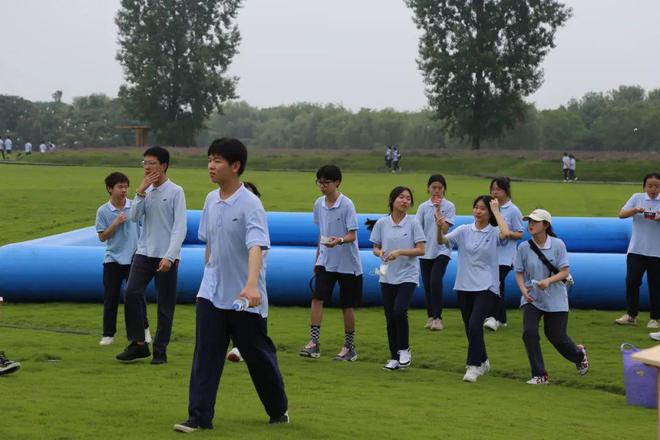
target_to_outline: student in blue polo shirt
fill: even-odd
[[[509,236],[510,232],[507,225],[499,211],[498,200],[484,194],[476,198],[473,204],[473,214],[475,221],[471,224],[462,225],[445,235],[442,230],[446,220],[436,212],[437,238],[438,244],[448,244],[450,248],[456,247],[458,251],[458,259],[456,279],[454,287],[458,294],[459,303],[468,341],[468,351],[464,381],[476,382],[477,378],[490,370],[490,363],[487,355],[483,332],[483,321],[497,304],[499,293],[498,242]]]
[[[106,243],[106,250],[104,255],[103,272],[104,300],[103,325],[103,334],[99,345],[108,345],[113,343],[116,330],[116,321],[122,283],[128,279],[132,260],[137,247],[139,231],[139,224],[129,218],[132,201],[127,196],[130,181],[124,173],[114,172],[105,177],[105,187],[110,196],[110,200],[99,207],[96,214],[96,231],[101,241]],[[148,332],[148,321],[145,321],[145,332]],[[143,306],[146,312],[146,302],[142,301]]]
[[[345,337],[343,346],[334,359],[340,361],[354,361],[358,358],[354,340],[355,326],[354,308],[360,304],[363,284],[362,269],[357,239],[358,220],[355,208],[352,201],[338,190],[343,178],[340,169],[334,165],[326,165],[319,168],[316,174],[316,182],[323,195],[315,201],[313,211],[314,223],[319,226],[320,234],[314,266],[316,282],[311,305],[310,342],[299,351],[300,356],[315,358],[320,357],[320,331],[324,302],[330,301],[335,284],[339,282],[340,296],[340,305],[343,314]]]
[[[245,146],[237,139],[224,138],[213,141],[208,150],[210,179],[220,187],[207,195],[199,226],[199,239],[206,243],[204,275],[197,295],[196,314],[196,340],[189,389],[188,420],[173,426],[175,431],[186,432],[212,428],[216,397],[225,361],[225,356],[230,338],[234,341],[246,363],[254,385],[271,423],[288,423],[288,402],[277,360],[275,346],[266,333],[266,318],[268,314],[268,302],[263,251],[269,248],[270,244],[266,214],[259,198],[246,189],[239,179],[245,169],[248,154]],[[233,304],[240,297],[249,301],[249,308],[243,311],[234,310]]]
[[[632,234],[627,253],[626,295],[627,313],[614,321],[618,324],[623,325],[635,324],[639,310],[639,291],[644,273],[646,272],[649,292],[650,306],[650,319],[647,325],[648,328],[656,329],[660,328],[660,172],[651,172],[644,177],[643,184],[644,193],[634,193],[618,214],[620,219],[633,217]]]
[[[130,219],[142,223],[142,230],[128,280],[125,298],[125,316],[127,336],[130,343],[123,352],[115,357],[121,361],[130,361],[151,356],[144,331],[146,316],[142,306],[147,285],[154,277],[157,294],[157,330],[153,343],[153,356],[151,365],[167,364],[167,348],[171,336],[176,300],[177,276],[181,247],[186,236],[187,216],[184,190],[171,181],[166,174],[170,160],[169,152],[161,147],[151,147],[143,153],[144,178],[136,191],[136,195],[130,210]]]
[[[409,343],[409,327],[407,314],[415,289],[418,285],[419,274],[417,258],[424,255],[426,238],[418,220],[407,215],[407,210],[414,204],[412,192],[408,187],[396,186],[389,195],[389,204],[390,214],[379,219],[374,226],[369,240],[373,242],[373,253],[382,260],[379,271],[379,279],[383,301],[390,354],[390,358],[384,367],[387,371],[410,367],[412,359]]]
[[[442,318],[443,284],[444,275],[451,256],[451,249],[445,245],[437,244],[437,228],[435,216],[438,211],[444,218],[443,233],[447,233],[450,227],[454,225],[456,217],[454,204],[445,198],[447,186],[445,178],[439,174],[429,176],[427,187],[430,199],[420,205],[417,211],[416,218],[422,228],[427,239],[424,255],[419,259],[421,276],[425,294],[425,300],[427,311],[427,320],[424,328],[434,331],[439,331],[444,329]]]
[[[544,365],[539,336],[539,324],[542,317],[544,321],[544,334],[559,353],[575,365],[580,375],[586,374],[590,368],[586,350],[583,345],[576,345],[567,334],[567,328],[569,308],[567,289],[563,281],[569,276],[568,256],[564,242],[557,237],[552,229],[552,217],[547,210],[537,209],[523,219],[528,221],[528,230],[533,239],[521,243],[517,250],[514,267],[517,284],[522,294],[521,307],[523,314],[523,339],[530,364],[532,377],[527,383],[534,385],[548,384],[548,375]],[[533,247],[542,253],[547,260],[558,272],[552,271],[541,259]]]
[[[517,246],[516,242],[523,237],[523,231],[522,214],[518,207],[511,200],[511,183],[509,177],[497,177],[491,181],[490,188],[490,195],[498,200],[500,212],[510,231],[509,236],[499,242],[498,253],[499,275],[500,282],[499,287],[500,293],[497,304],[491,315],[484,321],[484,327],[490,330],[494,331],[507,326],[507,321],[505,299],[505,285],[506,277],[512,269]]]

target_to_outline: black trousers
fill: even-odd
[[[563,171],[563,176],[564,180],[568,180],[569,178],[570,173],[568,168],[564,168]]]
[[[626,298],[628,310],[628,314],[633,317],[637,316],[639,312],[639,293],[644,273],[646,271],[649,294],[650,304],[650,319],[660,319],[660,257],[653,257],[630,253],[627,256],[626,293]]]
[[[483,329],[483,322],[493,310],[497,302],[497,295],[489,291],[481,291],[477,292],[469,291],[458,291],[458,298],[465,329],[466,335],[468,339],[468,352],[466,364],[470,366],[479,366],[488,359],[484,338]]]
[[[104,304],[103,319],[103,336],[113,337],[116,333],[116,324],[118,309],[121,297],[121,286],[123,281],[128,280],[131,265],[124,265],[114,262],[109,262],[103,265]],[[144,314],[145,320],[145,328],[149,327],[146,311],[146,301],[143,301]],[[141,298],[144,300],[144,296]]]
[[[125,315],[127,335],[129,341],[143,342],[145,325],[147,321],[145,309],[142,305],[145,301],[145,290],[150,281],[154,278],[157,292],[157,329],[153,345],[154,355],[165,354],[171,335],[176,299],[178,260],[173,264],[168,272],[157,272],[158,267],[161,259],[148,257],[136,254],[132,263],[125,296]]]
[[[544,365],[540,344],[539,325],[542,316],[544,320],[544,332],[547,338],[559,353],[566,359],[575,364],[582,361],[583,353],[577,349],[576,345],[567,334],[568,312],[545,312],[537,308],[532,304],[527,304],[522,306],[523,316],[523,339],[530,364],[532,376],[543,376],[547,375]]]
[[[415,283],[405,283],[394,285],[395,284],[380,283],[386,321],[389,348],[391,357],[390,359],[399,359],[398,351],[408,349],[409,347],[409,334],[408,311],[415,288]]]
[[[234,341],[246,363],[253,383],[267,414],[271,417],[280,417],[288,410],[288,402],[284,388],[284,384],[279,368],[274,344],[266,333],[266,320],[256,313],[217,309],[209,300],[199,298],[196,305],[196,340],[189,387],[189,419],[206,428],[212,427],[216,398],[225,361],[225,357],[230,336]]]
[[[507,318],[505,300],[505,284],[506,278],[509,273],[512,269],[512,266],[499,265],[499,289],[500,295],[495,306],[491,316],[502,323],[507,323]]]
[[[419,259],[421,276],[425,294],[425,302],[427,310],[427,317],[442,319],[443,284],[443,280],[450,258],[445,255],[441,255],[433,259]]]

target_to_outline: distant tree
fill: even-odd
[[[62,99],[63,93],[61,90],[56,90],[52,95],[53,101],[57,103],[60,103]]]
[[[235,96],[235,85],[237,78],[227,76],[227,69],[236,53],[240,37],[237,26],[234,22],[242,0],[121,0],[121,7],[116,17],[120,48],[117,58],[124,68],[127,84],[120,88],[120,98],[136,117],[149,121],[160,143],[188,145],[193,142],[194,136],[214,109],[220,109],[222,102]]]
[[[423,33],[420,41],[418,65],[425,78],[429,102],[439,118],[444,120],[452,136],[471,138],[472,148],[478,149],[482,140],[499,136],[523,117],[525,110],[523,98],[538,89],[542,83],[543,73],[540,64],[554,44],[555,31],[571,17],[571,9],[554,0],[404,0],[413,11],[415,24]]]

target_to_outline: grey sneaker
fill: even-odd
[[[356,360],[357,360],[358,356],[356,351],[355,348],[349,349],[350,348],[344,346],[341,350],[334,358],[334,360],[339,361],[343,361],[352,362]]]
[[[310,341],[307,345],[300,350],[299,355],[303,357],[315,358],[319,358],[320,356],[320,343],[318,342],[315,343]]]
[[[15,372],[20,369],[21,365],[19,362],[9,360],[5,355],[4,352],[0,352],[0,375],[7,375]]]
[[[577,345],[578,350],[582,352],[583,354],[583,358],[580,362],[576,363],[576,367],[580,375],[585,375],[589,371],[589,367],[590,365],[588,360],[586,348],[582,345]]]
[[[615,319],[615,323],[621,325],[635,325],[636,323],[636,317],[633,317],[626,313],[619,318]]]

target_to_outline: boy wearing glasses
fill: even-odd
[[[167,363],[166,349],[170,339],[176,299],[177,271],[181,247],[186,235],[187,215],[184,190],[169,179],[166,174],[169,164],[169,152],[161,147],[151,147],[145,151],[143,163],[144,177],[136,192],[136,196],[130,209],[130,219],[135,222],[141,222],[143,227],[131,268],[125,294],[125,316],[127,336],[130,343],[124,351],[115,357],[121,361],[130,361],[151,356],[148,345],[145,339],[145,330],[146,313],[142,305],[147,284],[154,278],[157,292],[157,312],[158,316],[157,331],[154,339],[152,365]]]
[[[320,234],[314,267],[316,282],[311,305],[311,317],[310,342],[299,353],[302,357],[320,358],[320,330],[324,302],[330,301],[335,284],[339,281],[340,295],[340,304],[343,313],[345,336],[344,345],[334,359],[341,361],[355,361],[357,357],[354,340],[355,326],[354,308],[360,303],[362,295],[362,270],[357,239],[358,219],[353,202],[338,190],[343,176],[336,165],[324,165],[316,173],[316,182],[323,195],[316,200],[313,211],[314,223],[319,226]]]

